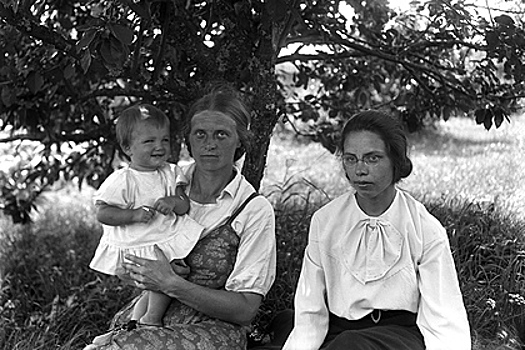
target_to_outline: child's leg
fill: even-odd
[[[142,294],[140,298],[136,303],[133,310],[131,320],[140,321],[141,317],[145,315],[148,309],[149,297],[150,292],[147,292]]]
[[[139,322],[142,324],[163,326],[162,320],[163,316],[171,301],[170,297],[162,293],[151,291],[148,292],[149,300],[147,310],[145,314],[141,317]]]

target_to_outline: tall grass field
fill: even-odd
[[[525,339],[525,168],[525,116],[516,116],[498,129],[487,131],[468,119],[452,119],[426,131],[410,136],[411,152],[414,168],[412,175],[399,185],[422,201],[427,207],[447,228],[471,326],[474,350],[520,349]],[[95,220],[91,201],[92,189],[77,190],[74,185],[66,184],[42,197],[32,226],[13,225],[8,218],[0,217],[0,349],[80,349],[93,337],[106,329],[113,314],[137,292],[113,279],[99,275],[87,267],[101,234],[101,228]],[[348,185],[337,157],[330,154],[319,145],[287,135],[278,134],[272,139],[265,176],[261,190],[272,202],[275,208],[278,246],[278,272],[277,279],[250,330],[251,344],[265,343],[271,336],[270,321],[277,310],[291,307],[306,240],[310,215],[319,207],[348,189]]]

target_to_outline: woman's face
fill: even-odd
[[[343,165],[347,176],[351,184],[357,192],[357,196],[364,200],[383,201],[389,204],[394,192],[393,175],[393,164],[391,160],[388,156],[385,144],[378,134],[368,131],[353,131],[346,135],[344,143],[343,157]]]
[[[205,110],[194,115],[191,121],[191,128],[189,138],[192,155],[200,169],[205,170],[214,171],[233,167],[235,151],[241,145],[239,137],[236,130],[236,124],[234,120],[226,114],[217,111]]]

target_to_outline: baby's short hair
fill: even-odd
[[[116,135],[119,145],[123,148],[130,146],[132,138],[132,134],[135,127],[140,121],[146,121],[160,128],[162,128],[170,124],[169,120],[165,113],[156,107],[148,104],[139,104],[126,108],[120,115],[117,120],[116,127]]]

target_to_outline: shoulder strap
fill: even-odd
[[[258,194],[260,193],[254,192],[236,209],[228,219],[226,222],[227,225],[231,225],[231,224],[233,221],[238,215],[246,206],[252,199],[260,195]]]

